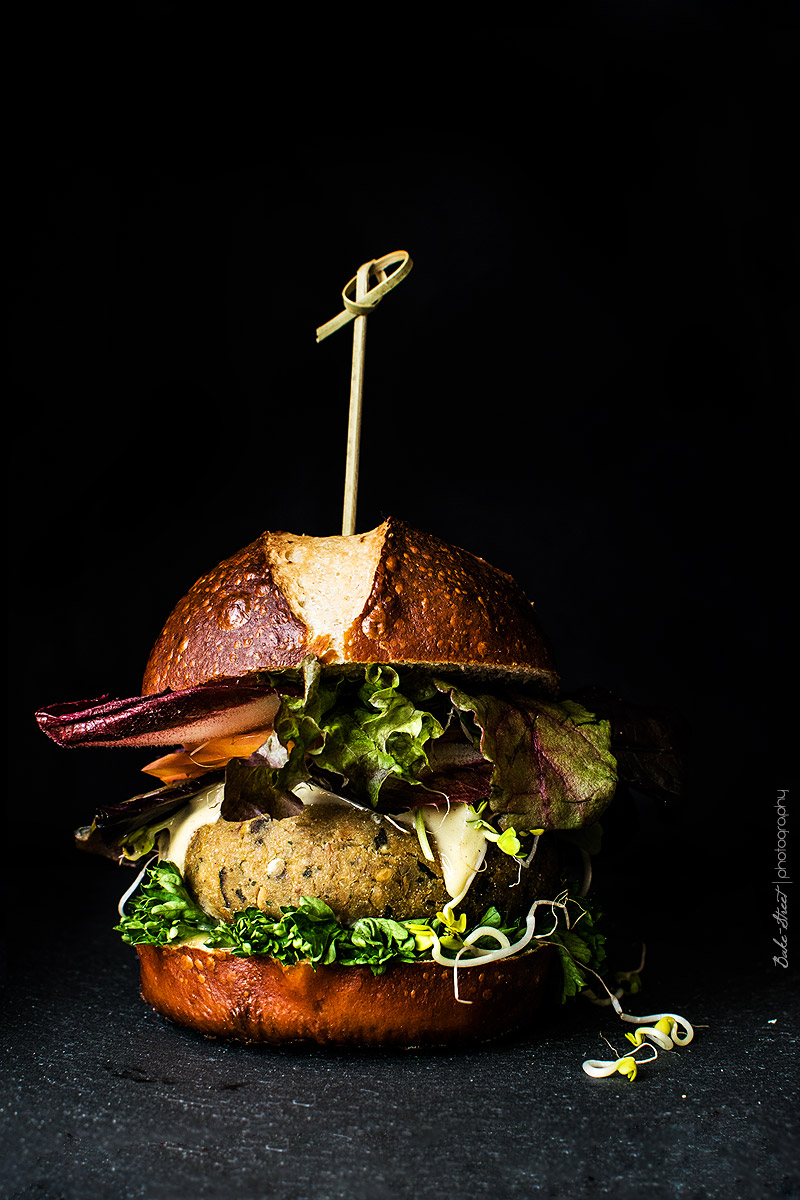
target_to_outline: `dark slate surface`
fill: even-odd
[[[517,1040],[474,1051],[363,1053],[248,1048],[216,1042],[170,1025],[146,1007],[138,996],[136,958],[111,930],[119,877],[104,864],[88,873],[87,913],[43,954],[23,945],[12,945],[3,1010],[3,1197],[117,1200],[124,1197],[363,1197],[471,1196],[792,1197],[800,1195],[797,1161],[797,1008],[785,970],[760,963],[743,968],[726,954],[701,956],[666,942],[650,945],[645,993],[627,1004],[636,1013],[672,1007],[696,1023],[695,1041],[642,1068],[635,1083],[619,1077],[591,1081],[580,1068],[584,1058],[608,1056],[604,1036],[623,1052],[623,1027],[610,1011],[574,1004]]]
[[[240,8],[135,4],[84,15],[73,5],[33,18],[12,42],[9,176],[12,313],[8,438],[11,698],[1,906],[11,939],[2,1011],[2,1200],[161,1197],[669,1197],[798,1197],[794,1004],[788,971],[773,964],[777,797],[796,773],[787,622],[793,440],[783,434],[795,374],[791,157],[797,42],[779,20],[765,36],[722,37],[739,4],[598,5],[600,28],[559,4],[555,36],[486,20],[447,23],[441,40],[405,15],[389,45],[368,25],[342,55],[310,26],[292,41],[252,27]],[[313,330],[337,311],[340,289],[362,261],[405,247],[415,269],[370,322],[358,524],[368,530],[391,513],[484,556],[523,583],[552,638],[566,691],[594,682],[631,701],[679,711],[692,729],[689,798],[642,837],[621,863],[617,898],[649,943],[642,1010],[674,1008],[698,1024],[696,1042],[645,1067],[636,1081],[586,1079],[580,1062],[627,1043],[609,1012],[574,1007],[517,1042],[473,1053],[350,1056],[231,1048],[169,1027],[138,1000],[135,958],[111,930],[119,881],[103,862],[77,860],[68,835],[100,805],[142,790],[138,768],[110,751],[62,753],[39,734],[30,715],[45,703],[138,692],[147,654],[172,606],[199,575],[268,528],[327,535],[338,530],[351,339],[345,332],[315,347]],[[789,887],[789,960],[799,961]],[[318,82],[310,118],[297,103]],[[647,889],[628,884],[635,863]]]

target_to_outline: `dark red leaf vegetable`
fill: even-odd
[[[211,738],[229,735],[271,725],[281,703],[281,697],[270,687],[239,683],[219,684],[212,683],[188,689],[122,699],[110,699],[105,696],[89,701],[60,703],[42,709],[35,714],[40,727],[53,741],[62,746],[136,747],[161,746],[203,742]]]

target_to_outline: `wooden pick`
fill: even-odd
[[[409,272],[413,264],[407,252],[399,251],[362,264],[357,273],[345,286],[342,293],[345,310],[316,330],[316,341],[320,342],[350,321],[354,322],[353,345],[342,530],[343,535],[355,533],[361,420],[367,316],[384,296]],[[372,275],[378,280],[377,284],[370,289],[369,282]],[[390,275],[386,269],[399,263]],[[355,297],[350,296],[355,289]]]

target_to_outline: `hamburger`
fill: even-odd
[[[62,746],[145,747],[157,756],[143,768],[153,785],[130,799],[105,805],[76,834],[78,845],[139,869],[120,902],[119,933],[139,954],[142,997],[163,1016],[210,1036],[253,1042],[364,1046],[408,1046],[490,1041],[531,1023],[549,988],[571,995],[600,967],[604,950],[583,885],[583,866],[619,783],[610,721],[560,693],[552,653],[533,605],[512,577],[465,550],[390,518],[368,533],[325,537],[267,532],[199,579],[170,614],[147,662],[140,696],[50,705],[36,713],[42,731]]]

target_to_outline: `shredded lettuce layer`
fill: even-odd
[[[398,921],[387,918],[362,918],[349,927],[341,924],[327,904],[313,897],[302,897],[296,906],[282,906],[277,921],[253,906],[238,913],[230,924],[218,920],[200,909],[189,892],[176,865],[167,860],[150,865],[140,891],[116,927],[126,944],[166,946],[202,937],[208,946],[227,950],[241,957],[264,954],[288,965],[307,960],[315,967],[337,963],[347,966],[365,965],[377,976],[397,962],[429,961],[433,933],[447,954],[452,954],[454,964],[472,929],[487,928],[499,930],[513,942],[525,931],[525,922],[506,922],[496,908],[491,906],[476,924],[468,929],[464,915],[458,920],[447,910],[433,918]],[[596,971],[601,968],[605,957],[603,936],[597,927],[597,914],[584,902],[569,902],[575,907],[567,928],[567,916],[560,916],[558,926],[543,939],[556,947],[562,968],[562,1002],[586,986],[580,963]],[[473,942],[473,948],[493,950],[494,942],[489,937]]]

